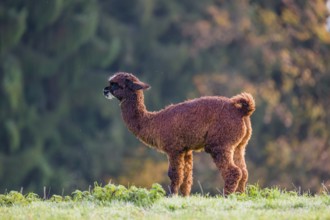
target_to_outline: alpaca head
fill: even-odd
[[[109,86],[105,87],[104,90],[104,94],[106,98],[111,99],[115,97],[120,101],[121,101],[134,98],[138,93],[142,93],[142,90],[145,90],[151,87],[147,84],[142,82],[136,77],[132,74],[128,73],[120,72],[115,74],[109,78]]]

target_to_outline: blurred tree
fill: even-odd
[[[323,1],[302,1],[296,2],[287,0],[281,2],[281,7],[270,7],[256,2],[249,7],[250,13],[237,12],[246,15],[236,16],[228,21],[226,36],[234,35],[229,41],[217,40],[211,32],[207,35],[202,35],[197,23],[189,26],[190,36],[194,36],[193,49],[200,53],[211,51],[217,46],[221,46],[227,56],[231,57],[220,65],[224,75],[215,74],[211,76],[206,75],[195,77],[195,83],[200,93],[205,94],[232,95],[243,90],[253,93],[257,99],[257,111],[253,116],[254,134],[247,155],[250,161],[252,181],[259,181],[263,185],[277,184],[290,188],[294,185],[301,186],[307,189],[317,190],[322,188],[322,183],[330,184],[330,164],[326,158],[330,158],[330,145],[329,126],[330,118],[327,112],[330,102],[328,98],[330,94],[329,85],[330,76],[329,55],[330,36],[324,28],[325,8]],[[214,26],[209,30],[223,29],[222,23],[217,23],[217,16],[221,19],[227,16],[228,9],[233,3],[236,8],[239,4],[231,2],[208,11],[213,18],[203,25]],[[216,57],[221,57],[222,53],[211,54]],[[206,44],[198,44],[205,39]],[[206,45],[213,41],[215,45]]]

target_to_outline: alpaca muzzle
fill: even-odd
[[[103,91],[104,97],[105,95],[105,98],[109,99],[109,100],[113,98],[114,96],[111,94],[110,89],[109,87],[105,87]]]

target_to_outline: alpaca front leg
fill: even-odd
[[[189,196],[190,194],[193,181],[193,175],[192,177],[193,169],[193,151],[189,151],[185,153],[184,160],[184,177],[183,182],[180,188],[180,190],[183,196]]]
[[[170,154],[169,156],[168,154],[169,166],[168,175],[171,181],[170,189],[170,193],[173,195],[177,195],[181,184],[182,184],[184,177],[184,154]]]

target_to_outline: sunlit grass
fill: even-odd
[[[86,197],[66,199],[55,199],[45,200],[38,199],[32,200],[26,203],[21,202],[8,204],[3,203],[0,207],[0,219],[268,219],[330,219],[330,195],[326,191],[319,195],[312,195],[291,191],[287,191],[276,188],[269,188],[261,189],[256,185],[249,185],[245,194],[237,195],[231,195],[227,198],[222,196],[194,195],[186,198],[182,197],[165,197],[161,192],[158,198],[149,203],[140,203],[133,200],[123,199],[111,199],[108,192],[112,194],[114,190],[110,191],[102,190],[104,194],[100,197],[102,202],[94,196],[93,191]],[[136,192],[150,192],[150,190],[135,188]],[[142,199],[149,194],[139,197],[135,195],[131,197],[137,200]],[[19,200],[23,198],[16,195]],[[2,200],[5,195],[1,195]],[[76,191],[74,195],[78,195]],[[108,202],[106,198],[110,199]]]

